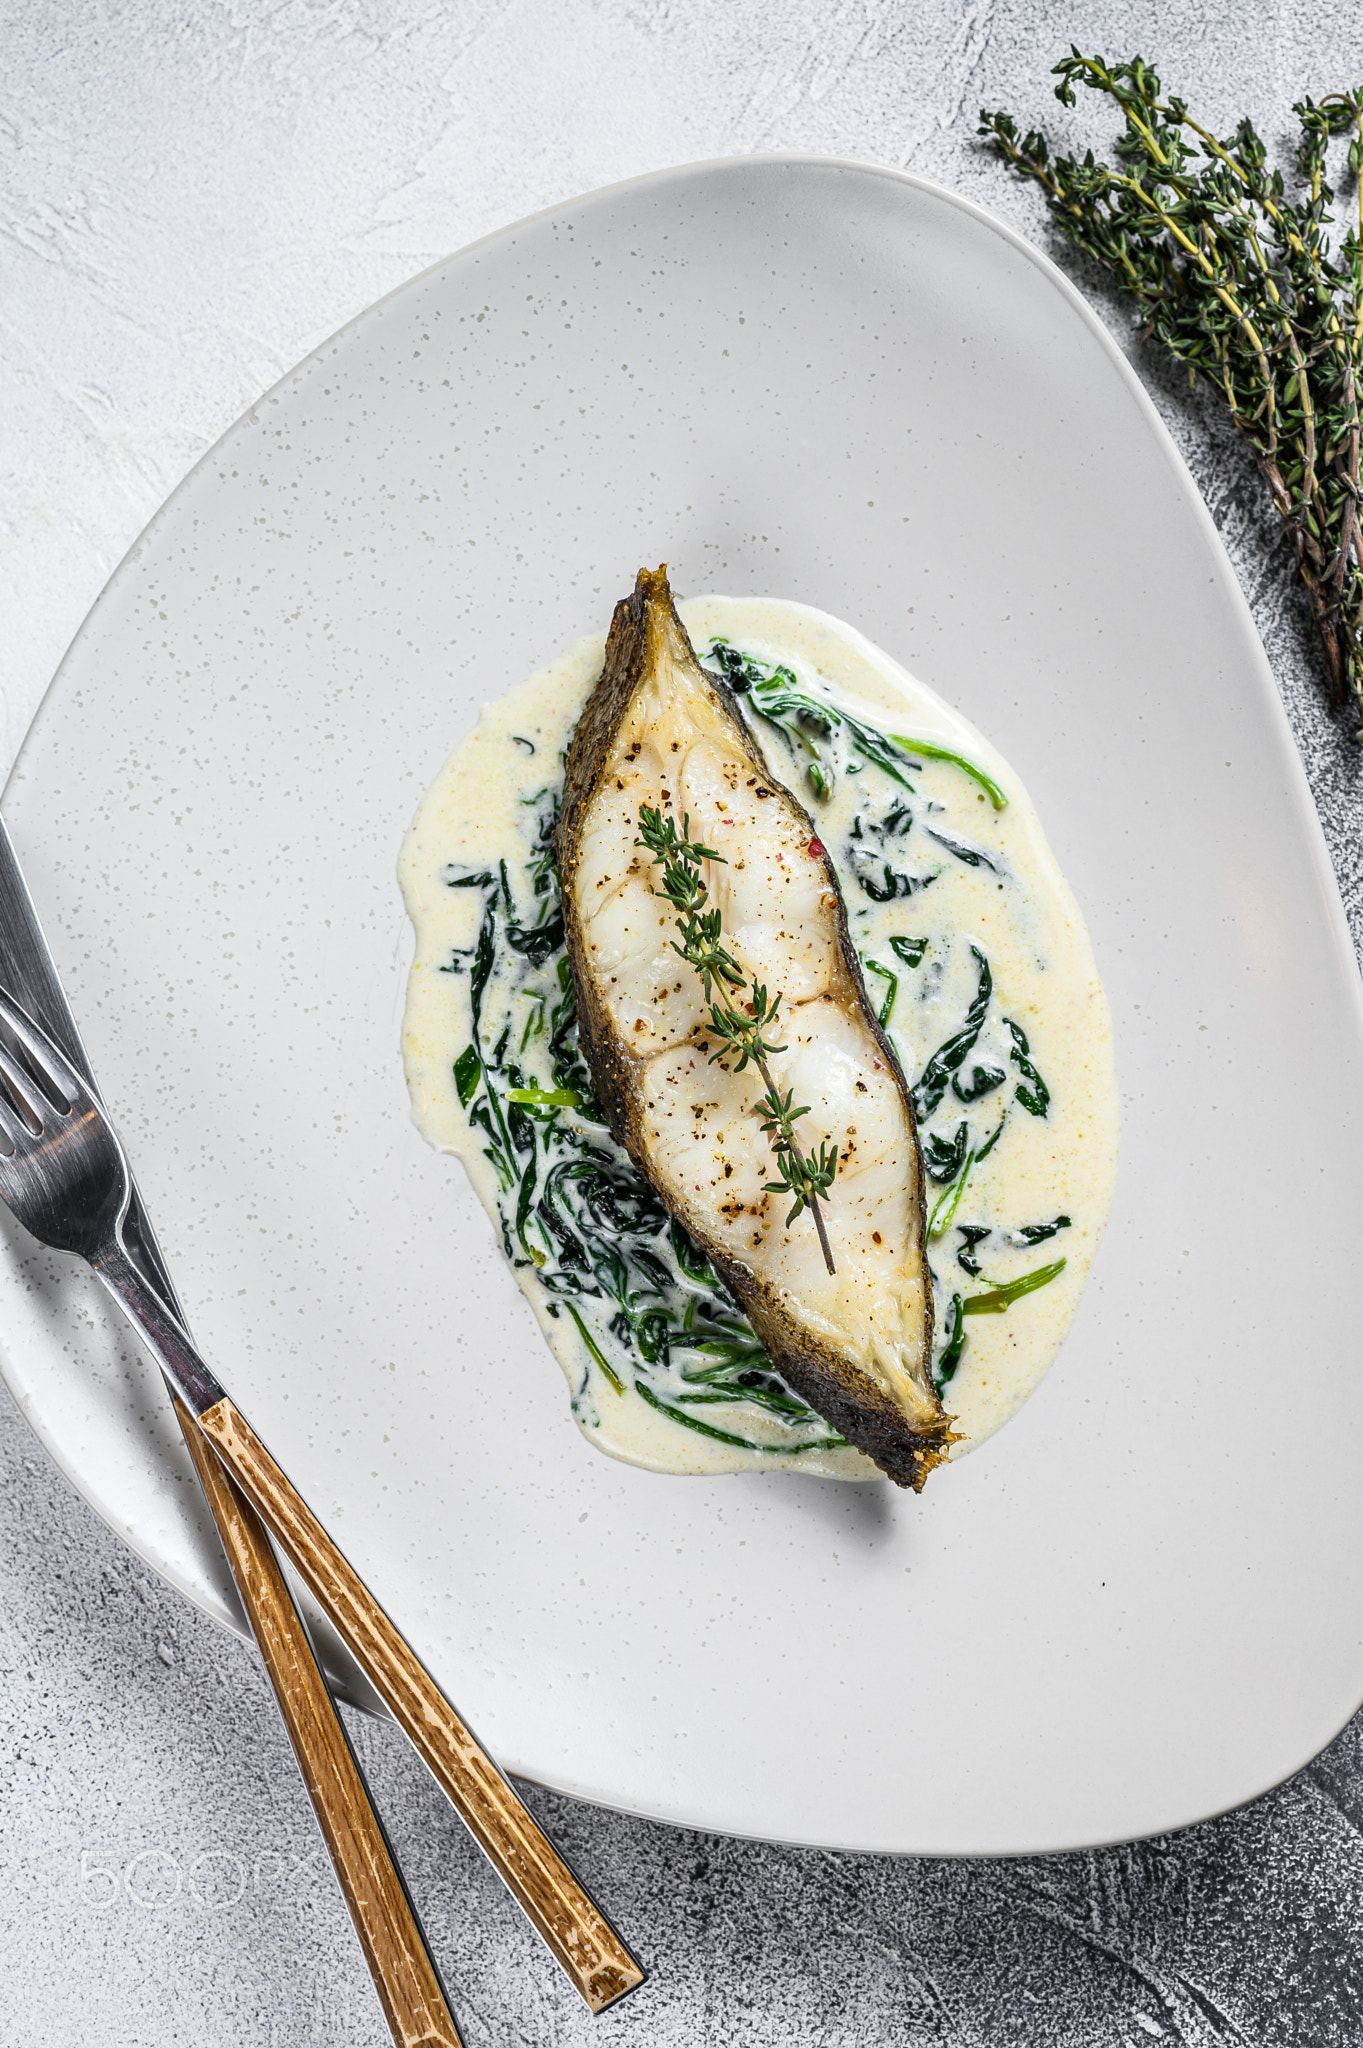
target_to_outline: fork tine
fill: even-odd
[[[4,1165],[23,1146],[33,1142],[34,1133],[8,1095],[0,1088],[0,1134],[12,1149],[10,1155],[3,1160]],[[11,1079],[10,1069],[17,1066],[0,1047],[0,1073],[9,1085],[15,1088],[21,1100],[27,1103],[28,1098],[24,1089]],[[29,1090],[34,1085],[26,1074],[23,1078]]]
[[[41,1077],[51,1082],[59,1098],[73,1108],[90,1094],[80,1077],[51,1038],[22,1008],[4,988],[0,986],[0,1023],[7,1028],[33,1061]],[[30,1090],[35,1083],[26,1074],[22,1079]]]
[[[10,1091],[10,1099],[0,1092],[0,1112],[6,1113],[5,1134],[16,1144],[20,1142],[18,1130],[22,1129],[22,1139],[29,1140],[36,1134],[24,1124],[16,1128],[15,1119],[27,1116],[42,1131],[44,1127],[44,1109],[49,1120],[53,1114],[52,1107],[44,1102],[42,1110],[35,1106],[32,1098],[39,1092],[33,1079],[0,1043],[0,1079]]]

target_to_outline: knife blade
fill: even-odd
[[[182,1401],[173,1402],[242,1601],[272,1682],[298,1764],[395,2042],[402,2048],[461,2048],[446,1994],[306,1629],[257,1512],[218,1460]],[[98,1097],[98,1086],[8,832],[0,818],[0,981],[52,1038]],[[133,1180],[123,1235],[129,1255],[187,1335],[187,1325],[146,1209]]]

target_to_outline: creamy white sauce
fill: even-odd
[[[850,840],[857,816],[893,803],[895,790],[874,767],[840,775],[827,799],[812,790],[794,750],[759,718],[751,723],[773,773],[806,804],[840,873],[854,945],[862,957],[873,1004],[895,991],[887,1026],[911,1085],[960,1025],[978,989],[981,953],[992,971],[993,999],[980,1037],[953,1078],[970,1090],[975,1070],[1008,1078],[971,1102],[949,1087],[921,1127],[925,1142],[949,1140],[963,1120],[977,1152],[1005,1116],[999,1141],[971,1170],[948,1222],[952,1184],[928,1186],[928,1207],[946,1227],[928,1246],[941,1322],[953,1294],[969,1301],[1063,1257],[1064,1271],[999,1312],[969,1312],[961,1363],[942,1394],[964,1453],[1011,1416],[1050,1365],[1075,1310],[1110,1204],[1117,1161],[1117,1108],[1108,1013],[1080,914],[1017,777],[979,732],[853,629],[809,607],[778,600],[705,597],[677,607],[701,659],[718,635],[762,663],[787,665],[805,689],[878,730],[956,751],[980,767],[1008,797],[1002,809],[955,763],[914,755],[908,836]],[[484,1130],[470,1125],[452,1069],[470,1039],[469,974],[456,971],[476,943],[483,900],[473,888],[450,887],[450,875],[506,868],[523,901],[539,816],[532,799],[562,781],[562,755],[603,662],[604,634],[591,636],[492,706],[449,760],[424,801],[401,854],[400,881],[418,935],[402,1043],[415,1120],[431,1144],[460,1156],[483,1203],[495,1217],[499,1184]],[[575,1418],[597,1448],[652,1469],[684,1473],[794,1468],[847,1478],[878,1477],[876,1467],[850,1448],[791,1454],[744,1449],[699,1435],[649,1404],[623,1375],[619,1393],[596,1369],[577,1322],[552,1299],[526,1259],[516,1275],[573,1390]],[[1029,1092],[1012,1020],[1051,1093],[1044,1117],[1027,1113],[1016,1092]],[[757,1441],[781,1438],[743,1405],[703,1413]],[[487,989],[518,1035],[534,993]],[[1069,1224],[1039,1243],[1016,1242],[1021,1230],[1066,1216]],[[860,880],[912,893],[874,902]],[[927,941],[917,967],[904,958],[908,938]]]

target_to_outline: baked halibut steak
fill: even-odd
[[[932,1298],[925,1256],[924,1175],[907,1085],[867,997],[834,871],[808,813],[772,775],[724,683],[700,668],[661,569],[640,571],[633,595],[616,606],[602,672],[569,745],[558,845],[567,941],[584,1053],[610,1127],[665,1204],[712,1260],[782,1374],[810,1405],[899,1484],[918,1490],[953,1438],[931,1378]],[[838,1146],[838,1174],[821,1204],[837,1271],[829,1275],[808,1210],[788,1228],[789,1197],[765,1191],[778,1169],[755,1106],[765,1088],[752,1064],[739,1074],[729,1053],[715,1062],[699,974],[675,952],[675,910],[654,888],[661,875],[637,843],[642,806],[689,819],[690,837],[725,856],[703,870],[728,948],[745,974],[782,999],[773,1036],[786,1048],[769,1062],[779,1087],[810,1108],[796,1128],[806,1154],[823,1142]]]

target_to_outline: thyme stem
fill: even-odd
[[[837,1171],[838,1148],[821,1142],[818,1153],[803,1153],[795,1129],[796,1119],[808,1113],[808,1106],[794,1107],[792,1090],[781,1092],[768,1063],[769,1056],[786,1050],[765,1035],[776,1020],[781,1001],[780,993],[769,999],[767,989],[753,980],[743,1009],[732,1001],[726,991],[743,987],[747,978],[724,944],[719,908],[708,908],[709,892],[700,870],[705,859],[727,865],[722,855],[691,840],[687,816],[679,834],[674,818],[646,805],[639,817],[640,838],[635,842],[661,871],[661,886],[653,890],[673,904],[681,940],[671,946],[699,974],[708,1011],[707,1031],[719,1041],[710,1061],[727,1052],[736,1056],[736,1073],[752,1062],[768,1091],[756,1106],[782,1178],[765,1186],[766,1193],[792,1195],[793,1205],[785,1220],[787,1230],[807,1207],[812,1216],[829,1274],[836,1270],[819,1199],[831,1186]]]
[[[1347,136],[1347,170],[1363,172],[1363,88],[1295,102],[1300,131],[1296,165],[1305,196],[1288,198],[1282,171],[1268,168],[1266,148],[1247,118],[1224,140],[1194,120],[1140,57],[1116,64],[1073,48],[1055,68],[1057,99],[1074,107],[1076,83],[1109,97],[1124,118],[1115,169],[1086,155],[1054,157],[1039,131],[1022,135],[1008,113],[981,111],[979,131],[1018,174],[1041,185],[1060,231],[1113,277],[1148,315],[1147,333],[1216,385],[1260,465],[1277,513],[1292,536],[1298,569],[1325,658],[1332,705],[1363,714],[1363,535],[1359,515],[1363,341],[1363,184],[1356,219],[1333,251],[1328,236],[1334,193],[1325,176],[1329,144]]]

